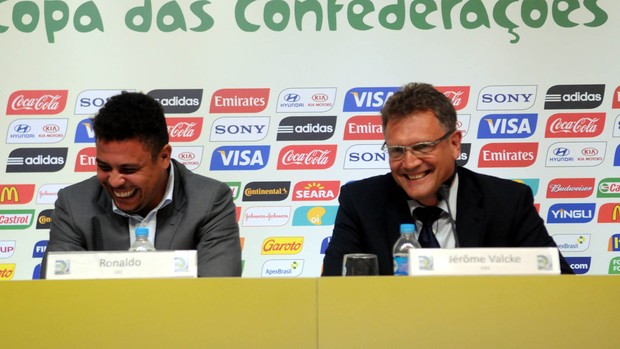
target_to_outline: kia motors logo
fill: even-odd
[[[68,90],[21,90],[11,93],[7,104],[6,115],[49,115],[61,113],[65,108],[68,94]]]
[[[152,97],[162,105],[166,114],[184,113],[185,114],[192,113],[198,110],[201,105],[203,92],[203,89],[158,89],[148,92],[148,95]]]
[[[606,142],[566,142],[562,143],[556,143],[551,145],[547,152],[546,167],[591,167],[600,165],[603,161],[605,157],[606,147]]]
[[[57,143],[64,139],[66,132],[68,119],[20,119],[12,122],[8,129],[6,141],[7,144],[16,143],[26,144],[27,143]]]
[[[336,95],[336,88],[295,88],[283,90],[278,97],[277,112],[282,113],[286,112],[290,113],[309,112],[325,112],[330,110],[333,108]]]
[[[179,162],[191,170],[195,170],[200,166],[202,162],[203,150],[203,146],[176,146],[172,148],[172,152],[171,157]]]
[[[567,224],[572,223],[586,223],[591,221],[594,217],[594,215],[596,204],[592,203],[563,203],[559,204],[555,204],[550,207],[547,217],[547,223],[563,223]]]
[[[344,136],[344,140],[384,140],[382,121],[380,116],[366,116],[362,115],[360,116],[354,116],[348,119],[345,126]]]
[[[67,156],[68,148],[18,148],[11,152],[7,160],[6,172],[10,173],[19,172],[56,172],[62,169],[65,164]]]
[[[216,119],[211,127],[210,141],[227,141],[232,142],[236,141],[240,142],[245,141],[258,141],[264,139],[268,134],[270,119],[269,117],[225,117]]]
[[[293,190],[293,201],[327,201],[336,199],[338,197],[340,185],[340,181],[303,181],[296,184]]]
[[[335,116],[301,116],[297,117],[288,117],[283,119],[280,123],[278,127],[277,141],[305,141],[326,140],[331,138],[334,134],[337,117]]]
[[[210,170],[258,170],[264,168],[267,164],[270,151],[270,146],[266,145],[262,146],[222,146],[214,150],[211,159]]]
[[[240,89],[221,89],[215,92],[212,97],[210,107],[210,113],[255,113],[262,112],[268,105],[270,89],[268,88],[242,88]]]
[[[590,85],[557,85],[549,88],[546,95],[544,109],[591,109],[599,107],[603,101],[605,88],[605,84],[594,84]]]
[[[6,204],[15,205],[26,204],[33,200],[35,188],[35,184],[0,184],[0,204]]]
[[[343,112],[379,112],[388,98],[401,88],[396,87],[359,87],[349,90],[346,94],[343,108]]]
[[[489,144],[485,144],[480,151],[479,156],[478,167],[484,168],[489,167],[526,167],[530,166],[536,161],[538,150],[538,143],[491,143]]]
[[[470,92],[470,86],[435,86],[435,89],[442,93],[450,99],[456,111],[463,109],[467,106],[469,98]]]
[[[99,109],[105,105],[110,97],[120,94],[125,91],[130,92],[136,91],[132,89],[125,90],[117,89],[113,89],[109,90],[87,90],[83,91],[78,95],[75,107],[75,115],[94,115],[98,113]]]
[[[527,138],[533,135],[536,131],[537,119],[538,114],[490,114],[483,117],[480,121],[478,129],[478,139],[495,138]]]
[[[337,145],[333,144],[327,145],[293,145],[284,147],[279,153],[277,169],[280,170],[317,170],[330,168],[335,163]]]
[[[567,138],[590,137],[595,137],[600,135],[604,129],[605,117],[605,113],[559,113],[551,116],[547,121],[545,137],[548,138]]]
[[[546,198],[586,198],[592,195],[594,190],[595,180],[594,178],[557,178],[550,181],[547,187]]]
[[[479,110],[525,110],[531,108],[534,104],[536,100],[537,89],[537,85],[517,85],[513,86],[488,86],[482,89],[479,94],[477,108]]]
[[[283,201],[289,196],[291,181],[282,181],[280,182],[251,182],[246,185],[243,191],[243,197],[242,201]]]

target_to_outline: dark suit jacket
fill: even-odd
[[[533,194],[528,186],[508,180],[476,173],[464,168],[457,168],[459,179],[456,225],[459,247],[555,247],[555,243],[548,233],[541,218],[533,205]],[[405,191],[397,185],[390,173],[349,183],[342,186],[339,201],[340,205],[336,218],[332,237],[324,257],[323,275],[327,276],[342,275],[342,255],[349,253],[372,253],[378,256],[380,275],[393,275],[392,247],[400,235],[399,228],[401,223],[414,223],[407,202],[409,198]],[[562,273],[572,273],[571,268],[560,254]]]
[[[172,202],[158,211],[155,244],[156,250],[197,250],[199,276],[241,276],[241,252],[238,226],[235,207],[230,189],[226,184],[213,179],[192,173],[183,165],[174,160],[174,189]],[[42,266],[41,277],[45,278],[46,257],[48,251],[95,251],[128,250],[130,243],[128,228],[128,219],[113,212],[111,198],[103,189],[95,176],[76,184],[67,187],[59,191],[52,218],[50,237]]]

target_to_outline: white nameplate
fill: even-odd
[[[445,249],[411,249],[409,260],[409,276],[454,275],[549,275],[560,274],[560,268],[559,253],[557,248],[467,248]]]
[[[136,252],[122,251],[85,251],[63,252],[49,252],[47,258],[46,279],[110,279],[133,278],[160,278],[197,277],[197,259],[195,250],[179,250],[173,251]]]

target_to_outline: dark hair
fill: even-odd
[[[409,83],[400,90],[389,97],[381,111],[383,128],[385,129],[389,120],[403,118],[415,112],[431,111],[435,114],[443,128],[447,131],[456,130],[456,123],[457,119],[455,110],[451,100],[442,93],[435,89],[432,85],[424,83]]]
[[[169,141],[168,131],[163,108],[159,102],[144,93],[123,91],[121,94],[111,97],[106,103],[98,112],[93,119],[93,125],[96,139],[107,141],[121,141],[133,139],[137,139],[145,144],[147,148],[151,150],[153,157],[157,156],[161,150]]]

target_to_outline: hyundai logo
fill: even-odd
[[[284,100],[288,102],[298,102],[300,99],[301,98],[299,94],[293,93],[289,93],[284,96]]]
[[[568,156],[570,153],[569,149],[565,148],[557,148],[552,152],[557,156]]]

